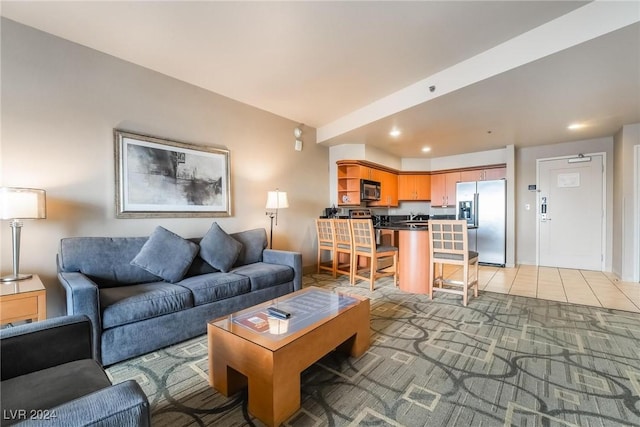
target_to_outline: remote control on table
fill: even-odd
[[[267,307],[268,314],[272,316],[284,319],[287,319],[291,317],[290,313],[279,309],[274,307],[269,307],[268,309]]]

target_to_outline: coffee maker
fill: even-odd
[[[337,217],[338,209],[334,206],[323,209],[325,210],[324,211],[324,217],[327,218],[335,218]]]

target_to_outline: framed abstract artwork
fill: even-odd
[[[115,129],[114,134],[115,152],[116,218],[200,217],[230,216],[230,173],[229,150],[197,145],[137,134]]]

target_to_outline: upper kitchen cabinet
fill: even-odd
[[[486,181],[491,180],[506,179],[506,167],[501,166],[499,167],[488,168],[473,170],[469,170],[461,171],[461,175],[460,179],[462,182],[477,181]]]
[[[360,190],[361,168],[359,164],[355,162],[341,161],[337,163],[337,179],[338,205],[346,206],[351,205],[360,205]]]
[[[461,172],[436,173],[431,175],[431,207],[447,207],[455,205],[456,197],[456,183],[461,181]]]
[[[375,168],[363,165],[360,165],[360,176],[362,179],[381,182],[380,175],[381,171]]]
[[[368,202],[368,206],[390,207],[394,207],[398,206],[398,187],[397,174],[390,169],[386,169],[382,166],[374,168],[374,164],[365,161],[351,160],[342,160],[337,162],[338,177],[337,181],[338,199],[338,205],[345,206],[359,205],[361,203],[360,192],[360,181],[362,179],[380,182],[381,186],[381,197],[380,201],[372,202]]]
[[[398,177],[398,200],[425,201],[431,200],[432,194],[431,186],[432,184],[430,175],[426,174],[400,174]]]
[[[380,201],[373,202],[369,202],[367,206],[377,207],[398,207],[398,175],[391,172],[380,170],[376,170],[373,180],[381,182],[381,194]]]

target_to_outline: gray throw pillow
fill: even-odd
[[[175,283],[181,280],[184,276],[198,252],[198,245],[183,238],[167,230],[162,227],[158,226],[138,253],[131,262],[131,264],[139,267],[171,283]]]
[[[240,242],[243,246],[239,256],[235,263],[235,266],[240,266],[263,261],[263,252],[267,245],[267,239],[266,230],[263,228],[256,228],[258,229],[247,230],[232,234],[231,237]]]
[[[225,232],[215,221],[209,230],[205,235],[200,242],[200,257],[213,267],[224,272],[229,272],[238,257],[243,245]]]

